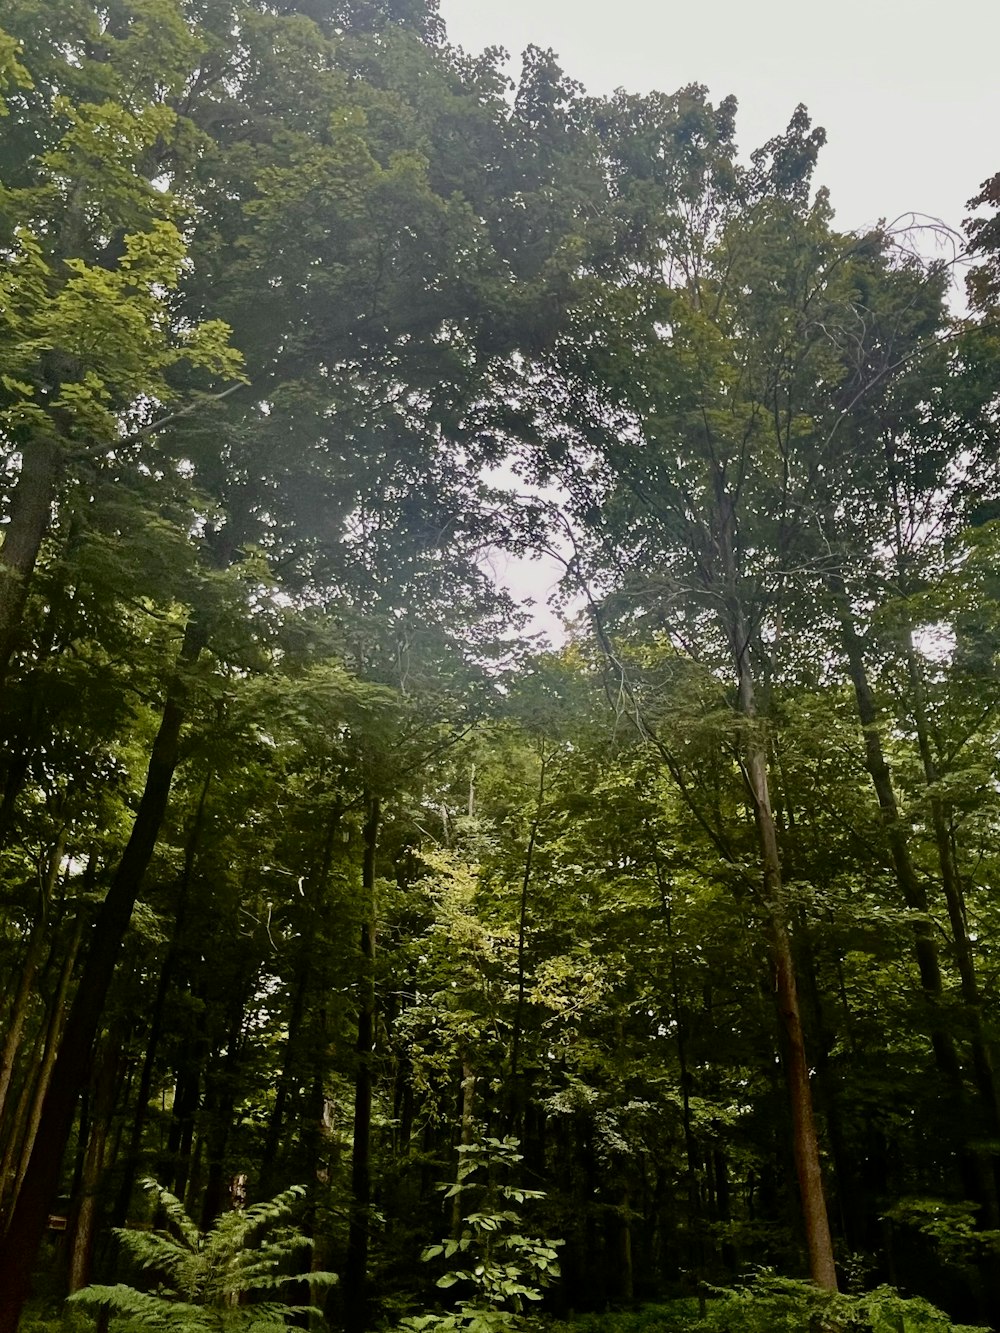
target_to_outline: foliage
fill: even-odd
[[[915,1333],[920,1330],[961,1333],[983,1333],[982,1329],[955,1323],[925,1300],[904,1297],[891,1288],[883,1287],[858,1295],[819,1292],[810,1285],[763,1272],[744,1288],[720,1294],[705,1319],[689,1326],[695,1329],[717,1329],[737,1333],[763,1333],[782,1329],[797,1333],[806,1329],[822,1333]]]
[[[892,1282],[966,1318],[996,1321],[1000,1099],[997,1095],[1000,773],[997,177],[973,202],[969,319],[948,314],[946,267],[893,227],[845,234],[813,173],[824,136],[802,107],[760,148],[738,144],[736,103],[703,87],[593,97],[537,47],[510,77],[505,54],[452,49],[431,0],[6,0],[0,36],[0,965],[0,1330],[10,1333],[29,1271],[44,1291],[91,1280],[125,1321],[284,1321],[278,1289],[300,1266],[288,1195],[228,1213],[230,1181],[257,1201],[300,1179],[318,1267],[345,1274],[326,1311],[356,1332],[419,1306],[431,1280],[458,1304],[411,1318],[410,1329],[514,1329],[545,1303],[620,1310],[621,1330],[697,1325],[697,1301],[628,1312],[638,1300],[702,1291],[709,1327],[945,1327],[944,1317],[883,1287],[833,1299],[802,1285],[804,1224],[785,1077],[798,1050],[835,1242],[872,1284]],[[490,567],[497,553],[561,560],[566,600],[586,605],[563,646],[540,654]],[[162,1180],[163,1234],[130,1227],[143,1174]],[[37,1250],[58,1188],[72,1192],[65,1239]],[[435,1188],[459,1144],[458,1180],[444,1192],[452,1233],[439,1240]],[[51,1188],[24,1187],[30,1162],[48,1164]],[[130,1263],[147,1264],[152,1290],[128,1287]],[[6,1225],[21,1203],[32,1227]]]
[[[149,1232],[120,1228],[115,1235],[129,1259],[156,1283],[152,1290],[141,1290],[125,1284],[89,1286],[70,1297],[72,1303],[98,1313],[106,1308],[130,1330],[281,1329],[295,1316],[320,1314],[314,1307],[277,1300],[273,1294],[282,1288],[305,1282],[317,1289],[337,1281],[335,1274],[301,1269],[301,1253],[311,1247],[311,1241],[288,1222],[306,1191],[294,1186],[266,1202],[223,1214],[207,1234],[198,1230],[176,1198],[151,1180],[144,1186],[154,1196],[156,1207],[166,1215],[167,1227]]]
[[[556,1248],[563,1242],[523,1235],[519,1205],[545,1194],[497,1180],[522,1161],[515,1138],[484,1138],[477,1142],[459,1145],[458,1179],[451,1185],[442,1187],[445,1199],[457,1198],[467,1207],[466,1195],[475,1193],[476,1211],[462,1215],[460,1234],[424,1249],[422,1260],[456,1260],[466,1266],[450,1269],[437,1279],[437,1288],[446,1290],[462,1282],[473,1289],[474,1294],[461,1299],[452,1313],[410,1316],[399,1325],[411,1333],[446,1333],[450,1330],[465,1330],[469,1333],[513,1333],[535,1322],[527,1313],[525,1302],[539,1302],[544,1289],[560,1276]]]
[[[786,1330],[790,1333],[920,1333],[985,1333],[981,1328],[955,1323],[923,1299],[906,1297],[886,1286],[860,1294],[829,1295],[804,1282],[792,1281],[762,1270],[754,1279],[738,1289],[706,1291],[701,1299],[688,1298],[643,1306],[636,1310],[579,1317],[553,1326],[560,1333],[706,1333],[768,1333],[772,1330]]]

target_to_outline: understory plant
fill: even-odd
[[[442,1259],[456,1263],[436,1279],[439,1290],[459,1286],[463,1293],[453,1310],[409,1316],[398,1326],[409,1333],[519,1333],[533,1322],[529,1310],[542,1299],[543,1289],[560,1276],[557,1249],[563,1242],[524,1234],[519,1204],[543,1198],[545,1193],[498,1180],[521,1161],[518,1139],[489,1137],[458,1147],[459,1162],[456,1182],[441,1187],[446,1200],[459,1200],[457,1234],[426,1248],[420,1257],[426,1262]],[[474,1201],[476,1205],[466,1213],[463,1207]]]
[[[907,1298],[891,1287],[883,1286],[856,1295],[825,1291],[808,1282],[785,1279],[765,1269],[743,1287],[716,1292],[717,1298],[710,1302],[704,1318],[688,1326],[691,1332],[710,1333],[824,1333],[988,1333],[984,1329],[953,1323],[949,1316],[922,1298]]]
[[[142,1183],[155,1196],[158,1209],[166,1218],[166,1227],[152,1231],[121,1228],[114,1233],[123,1252],[150,1280],[144,1289],[123,1283],[89,1286],[68,1298],[72,1304],[97,1313],[106,1309],[126,1333],[254,1333],[284,1328],[289,1317],[322,1318],[321,1312],[311,1305],[289,1304],[277,1294],[292,1284],[307,1282],[312,1290],[335,1283],[336,1274],[303,1270],[302,1259],[313,1243],[290,1221],[306,1190],[294,1185],[268,1201],[223,1214],[208,1232],[202,1232],[186,1213],[179,1200],[151,1179]]]
[[[908,1298],[892,1287],[881,1286],[866,1292],[835,1293],[823,1290],[809,1282],[782,1278],[764,1269],[738,1288],[705,1288],[700,1298],[692,1296],[630,1309],[581,1315],[551,1324],[551,1333],[987,1333],[987,1330],[953,1322],[949,1316],[921,1298]]]

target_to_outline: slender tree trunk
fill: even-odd
[[[725,474],[720,467],[715,478],[715,512],[705,536],[714,558],[703,563],[700,578],[718,608],[718,623],[730,650],[737,691],[737,710],[742,720],[737,736],[746,787],[754,815],[761,875],[760,896],[767,922],[777,1011],[785,1047],[783,1071],[791,1112],[793,1151],[811,1277],[822,1288],[837,1291],[835,1262],[824,1189],[818,1141],[787,914],[776,824],[771,804],[766,743],[757,714],[746,617],[740,600],[736,542],[735,503],[726,491]],[[734,853],[718,829],[697,807],[676,761],[643,716],[638,701],[633,699],[641,732],[655,742],[687,804],[723,856],[735,863]],[[597,635],[609,659],[620,667],[592,602]]]
[[[205,1190],[201,1210],[200,1225],[203,1232],[210,1230],[214,1222],[228,1207],[231,1201],[230,1176],[227,1171],[226,1156],[233,1119],[239,1065],[242,1057],[242,1035],[245,1018],[245,1000],[241,997],[238,1014],[234,1012],[227,1039],[225,1056],[220,1066],[206,1076],[205,1117],[207,1121],[204,1143],[207,1168]]]
[[[837,1188],[838,1218],[840,1228],[849,1249],[860,1249],[863,1227],[860,1220],[859,1203],[851,1157],[847,1150],[842,1125],[835,1078],[831,1078],[829,1053],[834,1044],[834,1038],[826,1022],[814,951],[807,924],[801,919],[798,923],[798,941],[799,975],[803,982],[803,989],[812,1018],[812,1027],[817,1036],[814,1060],[818,1082],[823,1094],[826,1130]]]
[[[733,1239],[724,1235],[732,1220],[731,1193],[727,1157],[723,1148],[717,1146],[712,1149],[711,1164],[715,1182],[716,1212],[716,1219],[723,1229],[724,1238],[719,1245],[722,1262],[730,1273],[735,1273],[739,1266],[739,1256]]]
[[[348,1242],[344,1276],[344,1308],[346,1333],[358,1333],[367,1326],[367,1275],[370,1228],[371,1179],[370,1170],[375,1002],[374,962],[375,956],[375,905],[376,857],[380,818],[379,798],[371,798],[364,833],[365,844],[362,883],[365,901],[361,938],[362,971],[356,1049],[357,1066],[355,1080],[354,1123],[351,1168],[351,1206]]]
[[[784,1039],[785,1078],[791,1109],[793,1148],[811,1276],[819,1287],[837,1291],[835,1262],[823,1182],[810,1079],[787,914],[776,824],[771,805],[766,744],[757,715],[750,651],[749,634],[735,588],[735,575],[730,571],[727,623],[738,687],[738,709],[744,721],[745,735],[743,746],[744,774],[753,809],[762,871],[762,898],[768,921],[777,1010]]]
[[[911,690],[911,706],[926,783],[941,880],[947,907],[962,998],[970,1026],[970,1041],[976,1085],[984,1116],[987,1137],[995,1141],[1000,1139],[1000,1107],[992,1058],[982,1025],[982,1009],[972,943],[969,935],[964,893],[947,812],[936,792],[939,776],[931,742],[922,676],[911,632],[907,630],[905,647]]]
[[[174,1071],[174,1089],[165,1152],[161,1141],[156,1177],[179,1199],[184,1201],[192,1166],[195,1121],[201,1100],[205,1069],[209,1056],[209,1043],[206,1033],[208,1007],[201,979],[188,989],[197,1009],[192,1031],[188,1033]]]
[[[327,1211],[335,1165],[339,1152],[335,1127],[335,1101],[326,1095],[322,1072],[314,1080],[312,1099],[313,1112],[305,1144],[310,1173],[308,1209],[304,1224],[306,1231],[314,1237],[311,1260],[311,1272],[329,1271],[334,1261],[332,1256],[333,1242],[329,1227],[321,1223]],[[329,1291],[328,1287],[309,1284],[308,1303],[322,1312],[328,1303]],[[327,1329],[327,1322],[310,1319],[310,1329]]]
[[[522,877],[518,923],[517,966],[517,991],[511,1049],[510,1118],[513,1131],[517,1135],[524,1101],[519,1084],[521,1078],[520,1060],[523,1032],[526,986],[527,921],[533,860],[544,804],[547,761],[543,741],[539,761],[539,777],[535,808],[529,832]]]
[[[13,655],[16,650],[32,576],[41,546],[50,525],[52,505],[56,494],[61,464],[61,451],[55,435],[50,436],[39,434],[23,448],[21,471],[12,498],[9,520],[4,529],[4,540],[0,550],[0,689],[4,683]]]
[[[619,1203],[614,1215],[617,1234],[615,1246],[618,1270],[618,1290],[616,1294],[618,1300],[625,1305],[631,1305],[634,1300],[634,1277],[631,1217],[631,1199],[628,1184],[622,1186],[619,1199]]]
[[[397,1069],[397,1083],[394,1101],[399,1128],[397,1141],[399,1157],[409,1156],[413,1133],[414,1111],[413,1070],[409,1061],[401,1057]]]
[[[4,1216],[8,1216],[13,1212],[40,1121],[42,1104],[48,1087],[65,1019],[67,999],[84,930],[84,919],[82,912],[77,918],[70,944],[63,960],[58,982],[49,1012],[44,1038],[40,1043],[41,1056],[35,1078],[25,1080],[0,1167],[0,1182],[3,1186]]]
[[[473,1142],[476,1074],[467,1054],[462,1061],[460,1143],[466,1147]],[[462,1231],[464,1204],[461,1192],[457,1192],[452,1199],[452,1234],[455,1239],[460,1239]],[[457,1180],[462,1180],[461,1162]]]
[[[35,976],[43,954],[49,918],[49,905],[57,878],[65,841],[64,830],[51,851],[47,868],[41,884],[39,915],[31,934],[17,991],[7,1026],[7,1033],[0,1056],[0,1122],[2,1122],[14,1068],[30,1006]]]
[[[929,1007],[930,1038],[936,1065],[953,1093],[955,1121],[962,1125],[967,1118],[963,1072],[956,1044],[946,1027],[943,1012],[943,986],[937,943],[929,913],[928,896],[911,860],[907,830],[901,818],[891,773],[882,745],[878,714],[867,671],[864,647],[856,627],[846,586],[840,574],[828,575],[828,583],[834,595],[846,658],[864,738],[865,762],[873,783],[896,881],[903,900],[915,917],[913,926],[914,948],[922,990]],[[987,1170],[981,1154],[968,1146],[967,1142],[960,1156],[964,1190],[982,1205],[988,1225],[995,1226],[1000,1219],[993,1170]]]
[[[77,1097],[89,1067],[92,1046],[139,889],[160,832],[178,755],[181,728],[184,718],[183,688],[178,681],[169,692],[149,762],[145,786],[125,850],[97,918],[82,975],[69,1014],[40,1117],[38,1133],[8,1230],[0,1244],[0,1333],[14,1333],[30,1289],[30,1274],[44,1233],[49,1207],[58,1185],[62,1158],[72,1125]],[[182,666],[192,663],[200,653],[203,633],[189,621],[179,659]]]
[[[342,812],[338,809],[333,812],[323,843],[318,865],[314,862],[305,885],[305,918],[296,959],[291,1008],[274,1105],[269,1119],[261,1159],[261,1195],[269,1198],[276,1185],[279,1151],[293,1088],[300,1080],[306,1062],[302,1050],[305,1037],[307,1001],[313,979],[313,963],[316,946],[315,928],[332,868],[335,840],[340,829]],[[304,1134],[312,1133],[312,1127],[304,1127]]]
[[[120,1063],[120,1046],[113,1036],[105,1041],[97,1069],[94,1086],[93,1108],[83,1161],[78,1197],[75,1204],[68,1278],[68,1289],[71,1294],[89,1284],[98,1222],[99,1194],[111,1121],[114,1112]]]
[[[970,1025],[970,1040],[976,1086],[983,1113],[986,1136],[995,1142],[1000,1138],[1000,1105],[990,1050],[982,1027],[981,1006],[972,945],[968,932],[964,897],[952,833],[944,806],[936,790],[938,771],[931,740],[922,672],[913,640],[912,628],[906,624],[904,643],[910,689],[910,702],[928,794],[941,881],[951,927],[955,961],[959,972],[962,998]],[[900,496],[901,486],[894,443],[890,434],[883,434],[883,448],[890,490],[895,537],[896,568],[900,587],[906,589],[911,583]],[[996,1227],[1000,1222],[1000,1213],[994,1196],[989,1226]],[[842,606],[849,607],[845,588],[841,601]],[[994,1174],[999,1166],[994,1153]]]
[[[835,1293],[838,1285],[824,1189],[812,1094],[791,939],[789,935],[775,822],[772,817],[765,748],[751,733],[747,745],[747,780],[752,799],[764,876],[764,902],[767,909],[776,1003],[784,1039],[785,1082],[792,1111],[792,1145],[812,1281]],[[740,675],[740,708],[746,718],[756,717],[748,664]]]
[[[776,1000],[785,1040],[786,1080],[792,1109],[793,1149],[806,1234],[811,1276],[820,1287],[836,1291],[837,1284],[831,1236],[822,1178],[809,1075],[790,939],[783,919],[775,914],[770,921]]]
[[[682,1122],[685,1150],[690,1242],[689,1265],[697,1282],[703,1281],[705,1276],[704,1229],[699,1184],[698,1147],[694,1132],[691,1108],[692,1079],[687,1058],[687,1009],[681,996],[670,886],[661,862],[654,848],[654,861],[670,956],[669,968],[672,1010],[675,1022],[675,1038],[682,1103]]]
[[[224,1059],[208,1063],[205,1076],[205,1120],[207,1124],[202,1140],[206,1161],[206,1183],[201,1212],[201,1231],[208,1232],[217,1217],[234,1205],[233,1177],[227,1169],[226,1155],[232,1126],[244,1054],[247,1008],[260,969],[259,955],[252,953],[247,960],[249,965],[239,973],[229,1008]]]
[[[67,1016],[67,999],[76,958],[83,932],[79,929],[63,969],[46,1037],[44,1051],[31,1101],[31,1110],[20,1152],[14,1189],[11,1226],[16,1225],[17,1203],[24,1185],[32,1158],[35,1152],[43,1119],[45,1106],[64,1033]]]
[[[969,936],[965,900],[950,820],[936,789],[939,775],[930,737],[922,675],[911,633],[907,628],[905,644],[910,688],[911,711],[916,728],[930,809],[940,876],[951,928],[953,952],[960,979],[960,993],[968,1029],[974,1081],[982,1117],[981,1138],[994,1146],[990,1148],[967,1144],[963,1158],[966,1177],[974,1177],[974,1195],[982,1205],[982,1224],[994,1230],[1000,1222],[1000,1157],[995,1146],[1000,1139],[1000,1105],[991,1050],[982,1023],[982,1008],[972,942]]]
[[[273,1193],[277,1176],[279,1148],[282,1141],[287,1108],[291,1097],[295,1075],[299,1073],[299,1053],[305,1009],[305,1003],[310,981],[310,958],[313,940],[306,937],[309,932],[304,932],[299,952],[297,973],[293,983],[292,1004],[274,1103],[268,1124],[261,1156],[261,1196],[268,1197]]]
[[[121,1181],[112,1215],[112,1225],[118,1227],[125,1225],[141,1157],[142,1139],[147,1117],[154,1069],[162,1035],[167,1001],[182,940],[197,849],[204,818],[204,812],[213,774],[209,770],[203,783],[196,812],[186,844],[184,864],[179,886],[173,927],[166,957],[159,977],[147,1042],[143,1058]]]
[[[915,952],[921,984],[932,1005],[931,1041],[938,1066],[952,1082],[961,1081],[961,1069],[954,1043],[941,1026],[939,1012],[943,988],[937,946],[928,914],[929,906],[925,889],[917,875],[910,857],[906,830],[901,819],[890,770],[883,751],[876,706],[866,667],[863,644],[857,631],[843,578],[839,575],[830,575],[828,581],[835,597],[847,663],[863,734],[866,767],[871,777],[898,887],[907,908],[918,916],[913,925]]]
[[[794,1157],[812,1279],[822,1288],[837,1290],[835,1264],[821,1167],[811,1087],[791,941],[787,927],[774,828],[771,822],[765,770],[754,760],[751,775],[759,821],[758,828],[765,864],[765,894],[769,900],[769,926],[776,1004],[784,1039],[785,1079],[791,1107]]]

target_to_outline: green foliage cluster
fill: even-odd
[[[923,1299],[906,1297],[889,1287],[879,1287],[862,1295],[822,1293],[808,1283],[779,1277],[765,1270],[737,1289],[706,1291],[703,1296],[641,1307],[637,1311],[587,1316],[552,1325],[555,1330],[584,1330],[588,1333],[724,1333],[768,1333],[772,1330],[785,1330],[789,1333],[921,1333],[986,1333],[982,1328],[956,1323]]]
[[[289,1222],[306,1191],[294,1186],[271,1200],[223,1214],[208,1233],[202,1233],[188,1217],[180,1201],[153,1181],[144,1181],[144,1188],[152,1194],[156,1213],[162,1213],[167,1225],[155,1230],[117,1229],[116,1240],[132,1265],[150,1276],[151,1291],[125,1284],[91,1285],[70,1296],[70,1304],[98,1313],[106,1310],[115,1318],[117,1327],[137,1333],[164,1333],[168,1329],[205,1333],[211,1330],[284,1330],[289,1318],[321,1314],[315,1307],[290,1302],[277,1295],[285,1288],[305,1283],[317,1291],[337,1281],[336,1274],[301,1267],[303,1256],[312,1242]]]
[[[421,1258],[424,1262],[457,1260],[463,1267],[450,1267],[435,1283],[441,1291],[463,1283],[466,1293],[451,1312],[410,1316],[399,1325],[410,1333],[447,1333],[451,1330],[464,1330],[468,1333],[513,1333],[539,1324],[537,1319],[530,1316],[525,1302],[539,1303],[545,1289],[560,1277],[557,1249],[563,1242],[525,1235],[519,1204],[544,1198],[544,1193],[501,1181],[523,1160],[516,1139],[485,1137],[476,1142],[459,1144],[458,1178],[453,1184],[442,1187],[444,1200],[457,1199],[460,1210],[468,1206],[473,1193],[476,1211],[462,1213],[459,1234],[424,1249]]]
[[[671,94],[588,96],[548,52],[529,47],[513,77],[505,53],[453,49],[432,0],[6,0],[0,37],[0,1333],[14,1333],[31,1279],[138,1329],[319,1321],[358,1333],[406,1314],[409,1331],[513,1332],[574,1304],[629,1327],[945,1329],[954,1317],[998,1323],[1000,1104],[996,1083],[1000,665],[997,180],[983,186],[970,230],[972,315],[949,313],[947,265],[889,226],[846,234],[814,177],[824,134],[798,106],[782,132],[748,154],[737,144],[735,103],[694,84]],[[583,609],[558,650],[541,650],[489,567],[496,552],[560,561],[562,599]],[[308,1274],[290,1209],[300,1200],[323,1273]],[[148,1176],[167,1227],[145,1231]],[[865,1278],[833,1292],[844,1254]],[[63,1190],[67,1231],[46,1231]]]
[[[768,1330],[815,1330],[819,1333],[915,1333],[921,1330],[961,1333],[985,1333],[981,1328],[956,1323],[925,1300],[903,1296],[892,1288],[879,1287],[859,1295],[820,1293],[808,1284],[763,1273],[745,1288],[725,1293],[712,1304],[710,1315],[690,1327],[758,1333]]]

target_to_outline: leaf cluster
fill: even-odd
[[[301,1270],[301,1255],[312,1243],[288,1221],[305,1194],[303,1187],[293,1187],[267,1201],[223,1214],[209,1232],[203,1233],[192,1223],[179,1200],[151,1179],[143,1183],[168,1225],[150,1232],[122,1228],[115,1232],[122,1251],[154,1282],[153,1290],[141,1290],[121,1282],[112,1286],[92,1285],[72,1295],[70,1302],[96,1312],[106,1308],[123,1320],[126,1328],[157,1333],[180,1328],[196,1333],[221,1328],[236,1330],[281,1329],[296,1315],[320,1316],[313,1307],[287,1303],[268,1295],[290,1285],[305,1281],[315,1288],[337,1282],[336,1274]]]

